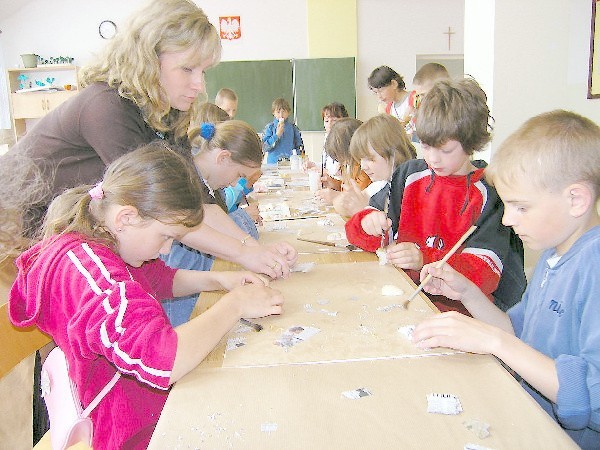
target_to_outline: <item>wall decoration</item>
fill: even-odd
[[[113,38],[117,31],[116,25],[113,21],[109,20],[104,20],[99,24],[98,31],[100,36],[104,39],[108,40]]]
[[[219,17],[220,31],[220,35],[221,39],[233,40],[241,38],[241,25],[240,16],[223,16]]]
[[[592,99],[600,99],[600,10],[599,12],[600,4],[599,6],[600,0],[592,0],[591,36],[590,43],[589,73],[588,92],[587,98]]]

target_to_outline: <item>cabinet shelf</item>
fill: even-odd
[[[7,73],[9,88],[10,108],[15,140],[19,140],[27,131],[27,119],[39,119],[62,103],[78,93],[79,87],[77,76],[78,67],[74,65],[47,65],[34,68],[26,68],[8,69]],[[42,77],[55,76],[58,80],[53,84],[62,89],[66,85],[70,85],[71,90],[19,92],[21,82],[19,78],[22,73],[32,79],[36,73]]]

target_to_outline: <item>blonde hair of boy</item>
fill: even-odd
[[[385,114],[380,114],[371,118],[365,122],[357,129],[352,137],[350,144],[350,152],[353,159],[360,162],[360,159],[369,157],[369,145],[377,153],[388,161],[393,161],[394,168],[407,160],[416,158],[416,150],[408,138],[401,122],[391,115]]]
[[[589,119],[575,113],[563,110],[556,110],[538,115],[528,120],[501,144],[494,154],[491,163],[486,170],[486,180],[511,185],[527,180],[537,188],[551,192],[557,192],[573,183],[587,183],[593,191],[596,201],[600,193],[600,127]]]
[[[195,124],[204,122],[208,122],[215,123],[230,120],[230,117],[227,112],[215,104],[211,103],[204,103],[198,107],[198,111],[194,121]]]
[[[413,78],[413,85],[418,88],[418,94],[422,94],[428,92],[437,81],[445,79],[450,79],[450,76],[445,66],[438,63],[427,63],[418,70]]]
[[[233,101],[237,102],[238,98],[236,94],[232,89],[226,88],[221,88],[217,93],[215,97],[215,104],[220,107],[225,100]]]
[[[273,113],[279,110],[284,110],[288,112],[288,113],[291,112],[291,107],[289,103],[286,99],[282,98],[276,98],[272,103],[272,113]]]
[[[490,111],[488,107],[486,94],[475,80],[470,77],[456,81],[450,80],[441,80],[436,83],[424,98],[416,114],[416,124],[417,134],[422,144],[438,148],[450,140],[459,141],[467,155],[471,155],[476,151],[480,151],[491,139]]]
[[[202,122],[190,128],[188,135],[189,141],[192,147],[192,154],[196,155],[200,153],[209,152],[216,148],[230,151],[232,161],[247,167],[260,167],[262,162],[263,157],[261,141],[254,129],[245,122],[237,120],[229,120],[220,122],[214,124],[215,129],[212,137],[206,139],[202,137]]]
[[[343,165],[350,164],[352,161],[352,157],[349,150],[352,137],[356,131],[362,124],[363,122],[357,119],[346,117],[341,117],[335,122],[334,122],[328,135],[325,141],[324,147],[326,152],[329,156]]]
[[[141,219],[153,219],[168,224],[180,224],[191,228],[201,223],[203,216],[201,182],[192,164],[182,156],[170,148],[162,141],[154,141],[122,156],[109,165],[101,182],[94,188],[101,188],[102,193],[101,198],[92,198],[89,192],[92,186],[81,186],[67,190],[51,203],[44,222],[43,231],[44,238],[63,233],[76,232],[116,249],[116,239],[104,225],[104,218],[107,210],[113,205],[127,205],[135,207]]]
[[[31,206],[43,201],[50,193],[50,188],[38,167],[31,158],[21,153],[4,155],[0,160],[0,201],[0,261],[16,256],[32,244],[32,240],[25,237],[23,230],[23,212]]]
[[[99,61],[82,68],[79,77],[82,87],[97,82],[104,82],[113,88],[117,88],[120,96],[130,100],[140,109],[144,118],[154,130],[162,132],[172,132],[177,142],[184,138],[197,105],[195,103],[187,112],[172,109],[166,94],[160,83],[160,55],[166,52],[180,52],[195,48],[194,57],[185,63],[191,68],[209,60],[214,65],[219,62],[221,54],[221,43],[218,33],[203,11],[190,0],[149,0],[146,6],[132,16],[128,23],[108,42]]]

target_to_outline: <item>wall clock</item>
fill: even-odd
[[[99,34],[103,39],[112,39],[116,33],[117,29],[116,25],[113,21],[109,20],[105,20],[100,23],[98,28]]]

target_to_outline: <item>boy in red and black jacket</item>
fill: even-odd
[[[489,110],[485,93],[473,78],[458,81],[446,80],[438,82],[427,94],[417,114],[418,137],[421,141],[424,159],[407,161],[395,170],[391,185],[388,217],[384,212],[368,208],[357,213],[346,223],[346,233],[349,241],[367,251],[375,251],[381,246],[381,234],[390,232],[394,238],[393,243],[385,249],[388,262],[405,270],[418,283],[420,269],[426,264],[440,260],[468,229],[475,224],[478,228],[449,260],[449,264],[476,284],[496,305],[506,311],[523,292],[526,284],[523,266],[523,244],[512,230],[502,225],[503,205],[495,190],[484,179],[485,161],[471,161],[471,155],[485,146],[490,141]],[[436,295],[432,300],[441,311],[455,310],[468,314],[462,303]]]

